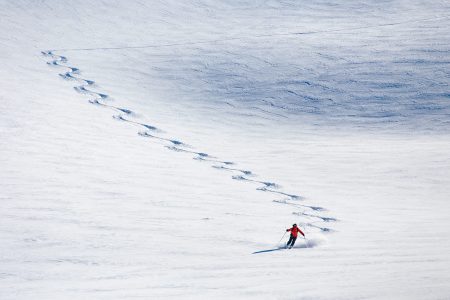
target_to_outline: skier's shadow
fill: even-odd
[[[284,250],[288,249],[284,247],[279,247],[277,248],[276,248],[264,250],[257,251],[252,253],[253,254],[265,253],[270,252]]]
[[[294,247],[290,248],[286,248],[285,246],[273,248],[271,249],[262,250],[254,252],[251,254],[256,254],[272,252],[276,251],[285,250],[296,249],[311,248],[315,246],[314,243],[313,243],[307,242],[309,243],[296,245]]]

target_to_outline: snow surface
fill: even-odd
[[[450,3],[446,1],[156,1],[0,0],[0,139],[0,299],[158,299],[162,298],[203,299],[450,299],[450,203],[450,71]],[[292,250],[279,249],[285,229],[296,221],[307,234]]]

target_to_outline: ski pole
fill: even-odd
[[[303,237],[305,241],[305,246],[308,247],[308,243],[306,238],[304,235]]]
[[[285,236],[286,234],[286,232],[285,232],[282,237],[279,241],[276,246],[278,246]]]

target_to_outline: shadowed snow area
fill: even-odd
[[[0,299],[220,299],[446,299],[450,293],[450,221],[448,217],[450,188],[450,4],[446,1],[138,1],[0,0],[0,236]],[[291,250],[284,247],[289,237],[285,230],[296,222],[305,233]]]

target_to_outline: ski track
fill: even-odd
[[[306,205],[298,202],[305,201],[304,197],[282,191],[280,185],[276,183],[254,179],[257,175],[251,171],[232,167],[236,163],[229,161],[223,161],[207,153],[194,151],[191,146],[177,139],[159,136],[163,131],[157,127],[152,125],[139,122],[132,119],[137,116],[132,110],[116,106],[111,104],[109,95],[92,90],[96,85],[95,81],[80,77],[81,72],[78,68],[67,65],[68,59],[64,56],[55,54],[53,50],[40,51],[43,56],[53,59],[46,63],[50,66],[68,69],[65,73],[58,74],[62,79],[79,82],[81,85],[74,86],[74,90],[79,93],[88,95],[93,97],[87,101],[94,105],[110,109],[118,113],[112,116],[114,119],[134,125],[144,129],[144,131],[139,131],[138,135],[165,143],[165,148],[177,152],[193,154],[193,159],[203,162],[211,163],[211,167],[220,170],[228,171],[239,175],[232,175],[231,179],[261,185],[256,190],[268,193],[278,194],[279,199],[274,199],[273,202],[298,208],[299,210],[291,213],[301,218],[298,223],[301,227],[308,228],[305,232],[319,231],[324,233],[334,231],[328,227],[329,223],[339,221],[335,218],[321,215],[316,213],[327,211],[324,207]],[[316,220],[311,223],[310,220]]]

